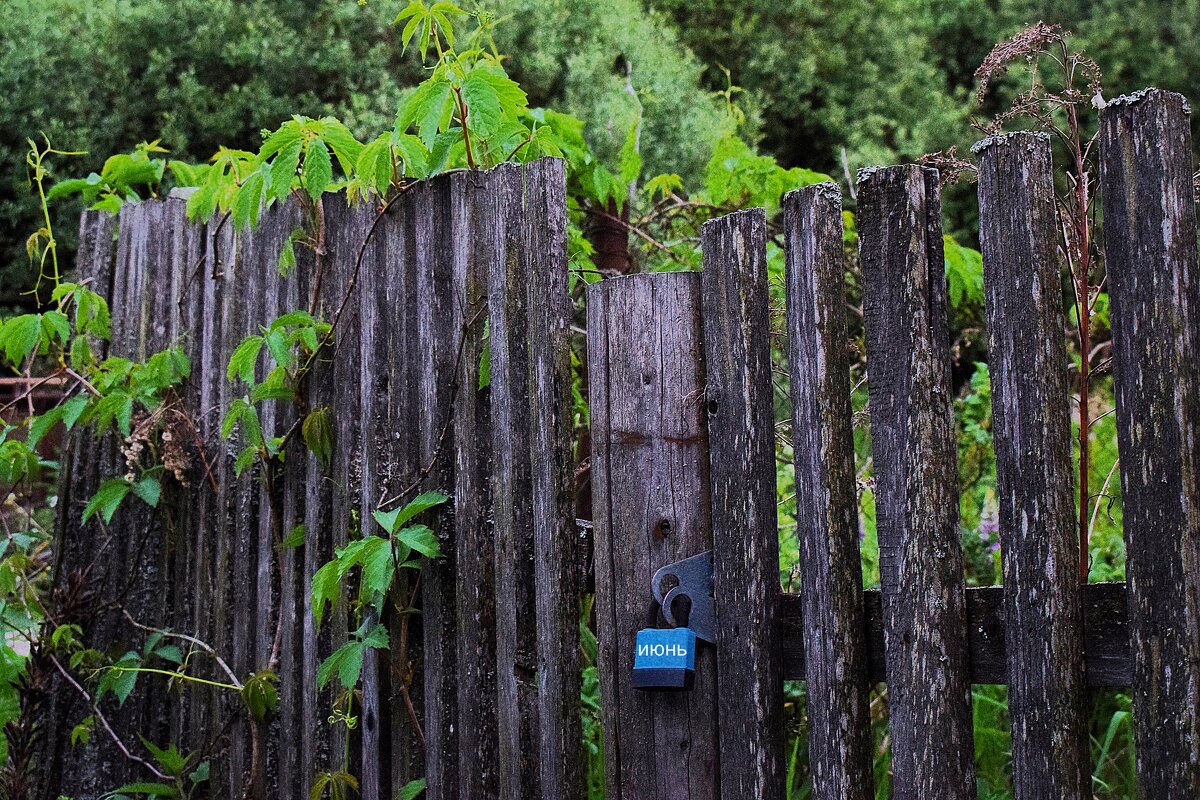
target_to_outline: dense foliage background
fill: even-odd
[[[496,36],[510,73],[530,95],[531,104],[566,111],[585,120],[591,145],[602,156],[614,156],[636,111],[627,86],[635,87],[644,110],[643,151],[647,174],[678,173],[692,186],[709,157],[715,130],[726,122],[713,92],[739,86],[736,98],[749,117],[742,133],[786,166],[805,166],[840,178],[865,165],[900,161],[976,138],[968,125],[974,71],[992,44],[1037,19],[1065,25],[1105,71],[1107,91],[1114,94],[1151,84],[1200,97],[1200,49],[1190,45],[1200,33],[1200,0],[1121,0],[1034,2],[1027,0],[736,0],[512,0],[496,7],[504,18]],[[18,304],[24,283],[24,240],[38,211],[21,168],[27,136],[43,130],[60,149],[88,151],[90,155],[70,168],[78,175],[100,167],[105,157],[157,136],[176,158],[200,162],[222,145],[256,150],[261,128],[273,129],[293,113],[338,116],[358,135],[389,125],[401,92],[422,76],[417,54],[402,55],[397,31],[389,25],[403,4],[398,0],[292,2],[273,0],[4,0],[5,25],[0,28],[0,207],[0,305]],[[970,239],[974,203],[957,202],[948,201],[948,231]],[[60,207],[64,247],[79,207]]]

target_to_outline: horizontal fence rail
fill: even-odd
[[[1096,583],[1080,587],[1084,634],[1084,680],[1089,687],[1126,687],[1131,685],[1133,669],[1124,583]],[[968,587],[966,591],[966,626],[970,681],[974,684],[1005,684],[1009,682],[1005,600],[1003,587]],[[781,608],[783,675],[788,680],[806,680],[807,661],[804,636],[813,627],[808,624],[801,594],[783,594]],[[871,684],[888,682],[884,642],[884,627],[881,592],[868,589],[864,594],[864,617],[859,617],[865,647],[867,676]]]

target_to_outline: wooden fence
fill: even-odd
[[[1144,799],[1191,800],[1200,795],[1200,291],[1188,110],[1181,96],[1153,90],[1112,101],[1101,115],[1100,160],[1129,584],[1079,585],[1071,454],[1071,407],[1049,139],[1032,133],[993,137],[976,146],[1005,586],[966,589],[962,571],[938,173],[915,165],[862,171],[857,192],[882,589],[862,591],[853,453],[840,191],[829,183],[788,194],[783,215],[801,594],[783,594],[778,579],[773,395],[765,214],[751,209],[706,224],[703,272],[637,275],[601,281],[586,292],[593,484],[595,604],[608,798],[785,798],[783,680],[807,679],[814,798],[874,798],[868,689],[887,682],[895,798],[975,798],[971,683],[1008,684],[1017,798],[1088,798],[1092,791],[1084,700],[1089,686],[1129,686],[1133,696],[1139,790]],[[244,676],[268,663],[281,610],[280,710],[261,735],[257,787],[267,798],[305,798],[315,772],[338,768],[345,746],[365,800],[388,798],[409,778],[428,775],[431,798],[579,798],[581,789],[579,618],[584,581],[573,513],[565,180],[559,161],[447,175],[413,188],[383,214],[327,196],[324,269],[302,250],[295,276],[281,281],[274,265],[299,212],[275,208],[252,234],[186,223],[180,199],[126,206],[114,251],[112,218],[85,215],[80,269],[113,298],[113,352],[138,356],[181,340],[196,366],[187,392],[213,463],[215,493],[202,475],[161,514],[125,508],[106,530],[77,521],[97,478],[125,470],[116,444],[75,448],[65,468],[59,575],[94,561],[108,600],[120,593],[131,618],[200,636]],[[347,619],[315,629],[309,601],[310,576],[381,502],[411,487],[446,488],[455,502],[433,522],[446,554],[422,570],[419,618],[386,619],[393,647],[364,665],[359,725],[349,733],[326,722],[334,697],[313,687],[316,666],[346,634]],[[215,429],[233,390],[222,373],[234,345],[256,325],[316,294],[321,312],[338,320],[336,349],[308,386],[308,406],[330,405],[336,418],[335,453],[327,470],[296,447],[278,480],[283,530],[306,523],[304,546],[276,549],[261,476],[232,474],[236,443],[218,445]],[[649,585],[656,568],[708,549],[714,552],[717,643],[698,652],[696,689],[682,694],[640,693],[631,688],[633,632],[657,620]],[[110,721],[121,732],[228,753],[212,796],[239,797],[253,742],[232,698],[192,692],[169,702],[149,679]],[[82,705],[66,690],[55,695],[51,792],[84,797],[138,772],[103,736],[72,750],[65,738]],[[88,633],[103,644],[136,640],[129,618],[101,604]],[[281,405],[264,413],[264,425],[287,428],[295,411]],[[486,341],[490,382],[479,375]]]

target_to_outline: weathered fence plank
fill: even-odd
[[[416,339],[409,351],[416,394],[416,411],[421,421],[418,437],[418,465],[422,471],[421,490],[453,489],[454,432],[450,430],[455,367],[463,322],[454,314],[453,264],[448,252],[458,231],[450,218],[452,193],[458,176],[448,176],[441,181],[422,185],[411,190],[409,209],[415,220],[414,228]],[[431,516],[442,550],[439,558],[423,560],[421,596],[425,698],[426,771],[431,787],[431,800],[456,797],[458,784],[457,669],[455,577],[454,572],[457,545],[452,509],[440,508]]]
[[[319,734],[319,722],[305,718],[304,687],[314,673],[305,670],[305,649],[306,627],[311,626],[311,618],[306,612],[310,595],[307,578],[311,573],[304,568],[305,553],[310,550],[309,533],[315,538],[317,531],[305,526],[305,543],[297,547],[284,547],[279,549],[279,594],[280,654],[278,667],[280,700],[279,705],[279,730],[289,739],[270,763],[273,767],[276,796],[283,798],[302,796],[307,791],[311,777],[311,763],[303,760],[310,741]],[[277,490],[280,515],[280,529],[285,537],[305,523],[306,508],[305,498],[309,469],[320,469],[320,465],[308,457],[303,441],[297,438],[289,446],[279,477]],[[296,247],[297,265],[280,287],[281,305],[286,309],[309,308],[312,251]],[[307,404],[321,402],[310,380],[306,386],[297,387],[298,396]],[[292,208],[293,224],[299,225],[299,209]],[[316,364],[313,373],[320,373],[321,365]],[[288,424],[295,424],[294,411]]]
[[[532,507],[523,500],[529,496],[531,482],[529,408],[529,385],[527,381],[528,343],[524,335],[529,299],[519,265],[520,253],[506,249],[513,244],[502,232],[498,249],[489,263],[489,292],[493,470],[492,489],[496,558],[498,720],[500,765],[500,797],[508,800],[541,795],[540,777],[536,755],[538,749],[536,608],[538,603],[533,566],[534,551]],[[503,230],[513,209],[522,202],[519,172],[505,167],[493,175],[493,192],[497,216],[487,221]]]
[[[939,179],[935,169],[905,166],[860,171],[858,182],[860,249],[862,262],[872,442],[876,480],[877,526],[884,612],[895,797],[900,800],[934,797],[966,800],[976,795],[962,556],[959,540],[956,450],[949,370],[947,301],[940,216]]]
[[[664,799],[711,800],[719,797],[715,649],[701,644],[697,652],[694,690],[678,694],[638,692],[631,683],[636,631],[659,622],[651,591],[651,579],[658,568],[705,551],[712,546],[708,477],[709,461],[703,397],[705,379],[700,314],[700,278],[693,273],[633,275],[603,281],[588,288],[588,347],[592,432],[593,507],[595,526],[596,618],[607,796],[611,800],[636,800],[648,796]]]
[[[769,301],[766,256],[766,219],[759,208],[708,221],[702,228],[702,312],[707,381],[705,391],[710,441],[715,596],[718,632],[717,650],[720,718],[721,788],[723,797],[784,798],[785,790],[782,683],[778,625],[780,587],[775,482],[773,385],[771,371]]]
[[[503,248],[493,253],[489,266],[489,323],[493,466],[492,489],[496,541],[498,725],[500,733],[500,797],[573,797],[581,788],[578,631],[579,601],[573,509],[571,505],[570,398],[564,163],[547,159],[528,165],[502,164],[491,173],[491,207],[497,214],[487,223],[503,227]]]
[[[1127,562],[1129,617],[1134,656],[1133,695],[1139,791],[1143,797],[1173,800],[1200,796],[1200,436],[1200,284],[1189,109],[1183,96],[1159,90],[1148,90],[1111,101],[1101,116],[1101,185],[1113,342],[1114,378]]]
[[[544,799],[573,800],[583,789],[580,706],[581,675],[579,626],[581,593],[578,569],[578,545],[574,509],[574,464],[571,444],[572,418],[570,324],[572,309],[568,293],[566,184],[565,161],[547,160],[523,168],[522,216],[518,225],[509,228],[521,244],[521,266],[529,297],[527,379],[529,383],[531,490],[534,524],[534,566],[538,597],[537,632],[539,675],[540,766]]]
[[[851,357],[845,314],[845,263],[841,191],[833,184],[821,184],[790,193],[784,197],[788,350],[793,417],[796,511],[802,604],[807,625],[803,626],[809,718],[809,760],[815,799],[867,800],[874,797],[866,637],[854,460],[850,376]]]
[[[1073,487],[1068,361],[1063,336],[1062,294],[1050,136],[1019,133],[985,139],[974,147],[979,159],[980,236],[983,254],[1001,545],[1005,588],[1014,792],[1017,799],[1048,797],[1083,798],[1091,796],[1087,724],[1083,704],[1083,633],[1078,576],[1072,566],[1078,563],[1079,542]]]
[[[460,353],[457,357],[454,399],[455,471],[454,502],[456,534],[456,610],[458,626],[458,729],[468,733],[459,736],[458,761],[460,765],[458,792],[459,798],[495,798],[498,791],[498,741],[496,711],[496,598],[494,537],[490,517],[490,451],[492,434],[489,416],[489,388],[481,380],[487,326],[488,268],[494,240],[486,238],[488,178],[465,174],[456,182],[450,214],[457,222],[452,242],[454,318],[461,328]]]
[[[380,214],[357,277],[363,311],[362,414],[372,433],[364,450],[362,504],[366,511],[405,503],[418,488],[420,423],[416,414],[418,392],[416,339],[418,304],[414,232],[416,207],[422,197],[408,192],[374,213]],[[424,614],[396,613],[394,608],[385,610],[384,619],[391,637],[391,647],[375,664],[387,726],[388,765],[381,764],[381,781],[389,781],[392,790],[427,774],[423,731],[418,723],[424,716],[422,655]],[[418,602],[419,576],[403,569],[396,579],[396,598],[402,603]]]

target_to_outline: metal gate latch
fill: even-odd
[[[687,626],[700,639],[710,643],[716,643],[715,622],[715,605],[713,597],[713,553],[709,550],[699,554],[665,566],[656,571],[652,580],[652,592],[657,603],[661,606],[664,617],[671,626],[678,627],[683,623],[675,618],[673,606],[677,598],[686,597],[690,602],[690,609],[686,620]],[[674,585],[664,593],[663,585],[668,582]]]

